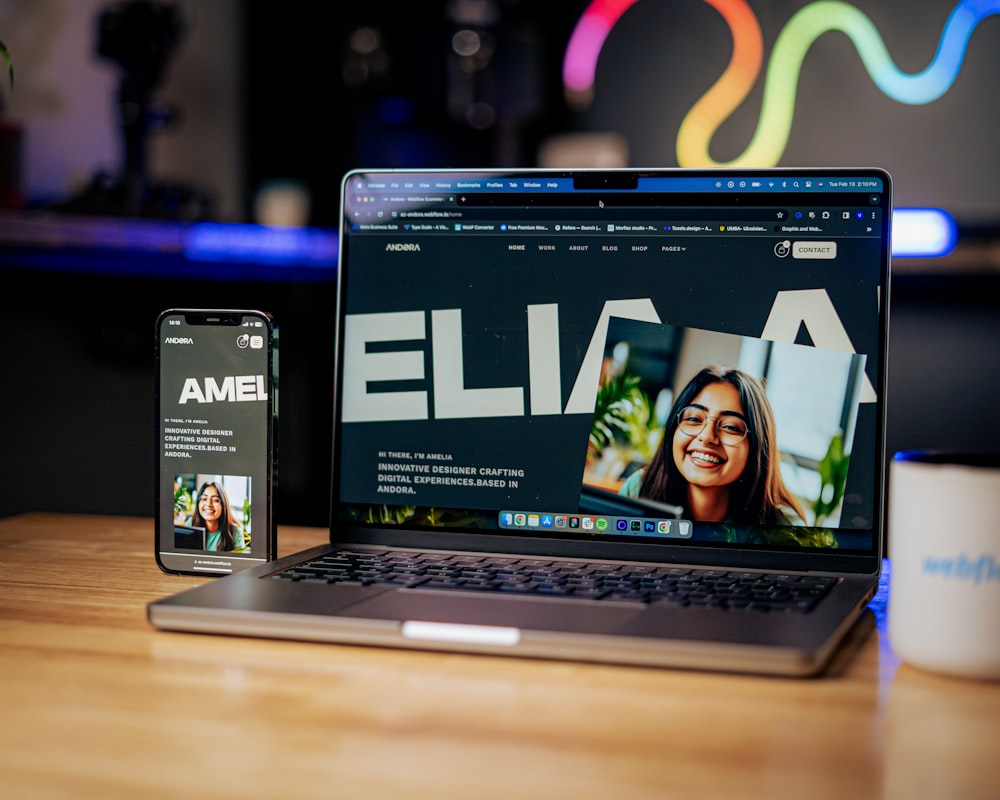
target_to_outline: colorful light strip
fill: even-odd
[[[690,110],[678,130],[677,156],[680,166],[775,166],[783,155],[791,129],[798,78],[804,58],[815,40],[828,31],[839,31],[850,37],[875,85],[891,99],[908,104],[926,104],[942,96],[952,86],[960,70],[971,34],[983,18],[1000,12],[1000,0],[961,0],[946,20],[935,56],[927,68],[916,74],[906,74],[895,66],[875,25],[860,9],[841,0],[816,0],[795,13],[776,38],[765,77],[761,114],[756,132],[743,154],[728,162],[718,162],[711,158],[708,147],[716,130],[744,100],[759,75],[764,59],[759,21],[744,0],[704,0],[723,16],[733,33],[734,53],[723,75]],[[594,0],[585,10],[572,34],[564,58],[563,77],[568,96],[577,106],[588,104],[593,93],[598,58],[611,29],[636,0]]]
[[[595,0],[583,12],[575,27],[567,46],[563,64],[563,81],[568,90],[587,97],[592,92],[595,79],[597,59],[608,35],[620,18],[637,0]]]
[[[938,257],[946,255],[954,249],[958,236],[957,226],[954,219],[946,212],[940,209],[928,208],[898,208],[893,211],[892,224],[892,256],[897,257]]]

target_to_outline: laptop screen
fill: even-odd
[[[878,549],[883,497],[886,313],[891,205],[889,176],[879,170],[639,171],[353,172],[343,180],[334,471],[334,521],[407,531],[427,530],[633,544],[873,554]]]

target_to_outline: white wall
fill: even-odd
[[[96,57],[97,15],[115,0],[0,0],[0,38],[8,47],[14,63],[15,85],[12,93],[2,80],[6,116],[19,122],[24,128],[23,183],[28,202],[39,203],[63,199],[84,187],[97,170],[119,171],[121,152],[116,117],[117,64]],[[239,0],[185,0],[179,4],[189,28],[168,68],[166,81],[155,98],[180,109],[180,124],[155,134],[150,142],[150,172],[153,179],[190,184],[213,194],[220,219],[239,219],[242,212],[241,25]]]

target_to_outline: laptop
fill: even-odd
[[[224,577],[149,605],[151,624],[169,630],[627,664],[805,676],[821,673],[876,591],[882,559],[887,319],[891,205],[890,176],[878,169],[353,171],[343,181],[336,333],[330,544]]]

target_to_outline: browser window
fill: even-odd
[[[348,177],[342,245],[353,266],[341,278],[344,314],[338,331],[345,378],[339,387],[335,468],[340,476],[342,518],[381,525],[405,522],[431,527],[574,538],[612,537],[634,541],[870,551],[882,498],[878,495],[881,445],[883,266],[888,240],[887,188],[877,176],[816,172],[720,179],[712,174],[652,174],[623,189],[550,174],[462,174],[425,180],[419,173],[362,173]],[[382,286],[407,286],[406,300],[387,302]]]

